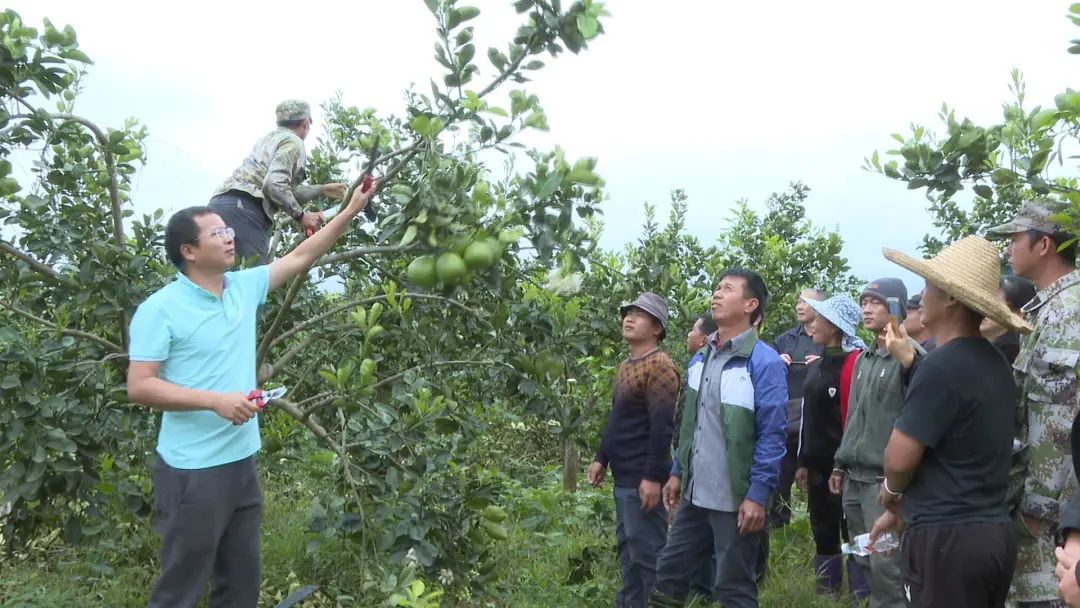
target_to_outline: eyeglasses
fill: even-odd
[[[233,228],[229,227],[218,227],[207,234],[196,238],[196,241],[209,237],[214,237],[223,241],[232,240],[235,236],[235,232]]]

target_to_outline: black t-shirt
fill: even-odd
[[[902,504],[903,519],[911,525],[942,523],[1006,522],[1009,518],[1006,502],[1016,403],[1016,390],[1010,367],[999,350],[984,338],[957,338],[939,346],[922,360],[915,371],[895,428],[927,446],[913,480],[904,493]]]

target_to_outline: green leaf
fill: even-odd
[[[531,114],[523,121],[523,125],[527,127],[531,127],[539,130],[546,131],[549,129],[546,121],[546,117],[542,111],[536,111]]]
[[[467,65],[472,60],[475,55],[475,46],[472,44],[467,44],[458,51],[457,56],[458,65],[463,66]]]
[[[418,232],[416,224],[410,224],[406,230],[399,243],[399,246],[406,246],[412,244],[416,240]]]
[[[502,71],[508,63],[507,57],[500,51],[494,47],[490,47],[488,50],[488,59],[497,70]]]
[[[564,178],[561,174],[556,173],[549,176],[538,191],[536,195],[537,199],[542,201],[546,199],[556,192],[562,183]]]
[[[440,4],[440,0],[424,0],[430,12],[437,16],[439,14]]]
[[[83,52],[77,49],[67,49],[59,54],[62,58],[83,63],[90,64],[94,62]]]
[[[596,18],[585,14],[580,14],[577,18],[577,25],[582,37],[586,40],[590,40],[596,37],[598,33],[598,22]]]
[[[973,189],[976,194],[981,197],[988,200],[993,200],[993,196],[994,194],[992,188],[984,184],[974,185]]]
[[[480,10],[475,7],[470,7],[466,6],[451,11],[447,20],[447,28],[451,30],[463,23],[474,18],[480,14]]]

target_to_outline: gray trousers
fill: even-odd
[[[657,583],[650,606],[681,605],[689,593],[692,580],[702,564],[714,557],[716,566],[713,591],[715,599],[728,608],[758,608],[755,568],[763,537],[762,532],[740,535],[737,523],[737,513],[716,511],[695,506],[684,498],[679,506],[668,534],[668,540],[657,562]]]
[[[262,499],[253,456],[236,462],[205,469],[177,469],[169,466],[158,455],[153,474],[154,507],[153,526],[161,538],[160,559],[161,574],[154,586],[148,608],[194,608],[205,593],[207,585],[212,582],[210,604],[212,608],[255,608],[258,604],[260,584],[260,534]]]
[[[868,571],[870,582],[870,608],[903,608],[907,606],[901,572],[901,551],[897,551],[890,556],[886,556],[879,553],[872,553],[869,558],[857,558],[857,562]],[[849,477],[845,481],[842,496],[844,514],[847,519],[849,535],[853,537],[870,532],[875,522],[884,512],[884,508],[878,500],[880,484],[856,481]]]
[[[226,193],[213,197],[208,206],[221,217],[225,224],[235,230],[235,254],[238,262],[257,256],[256,266],[269,263],[269,252],[270,230],[274,223],[264,212],[261,200],[246,193],[232,190]]]
[[[614,491],[617,524],[616,531],[622,576],[622,586],[615,596],[615,608],[644,608],[655,583],[657,558],[665,544],[667,533],[667,513],[661,503],[651,514],[642,510],[637,487],[623,487],[615,486]]]

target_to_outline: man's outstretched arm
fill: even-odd
[[[290,252],[269,265],[269,288],[273,289],[283,284],[295,276],[307,271],[317,259],[329,250],[345,231],[351,221],[367,204],[370,198],[380,185],[376,182],[365,192],[361,192],[361,188],[356,188],[346,208],[322,228],[306,239]]]

